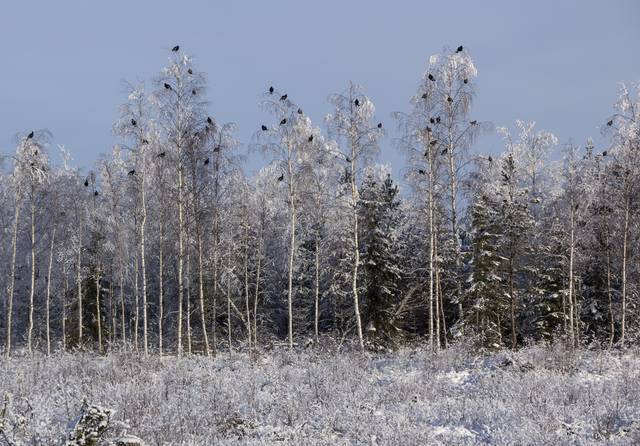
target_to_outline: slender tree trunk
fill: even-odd
[[[434,264],[433,266],[435,270],[434,273],[434,284],[431,286],[434,288],[435,306],[434,318],[435,324],[435,349],[436,351],[440,350],[440,320],[439,316],[440,312],[440,303],[439,290],[437,285],[438,275],[438,263],[437,261],[438,253],[437,233],[434,229],[433,240],[433,247]]]
[[[121,255],[119,273],[119,283],[120,305],[121,332],[122,344],[125,351],[127,350],[126,333],[125,303],[124,286],[124,262]]]
[[[212,353],[215,357],[217,353],[217,338],[216,334],[217,322],[217,297],[219,285],[218,280],[218,245],[217,241],[215,241],[213,256],[213,286],[212,309]],[[214,240],[218,240],[217,239],[217,233],[218,232],[214,231]]]
[[[627,274],[628,252],[628,236],[629,230],[630,208],[630,198],[628,192],[626,192],[625,203],[624,230],[623,228],[623,244],[622,267],[622,308],[621,323],[620,346],[624,346],[626,327],[626,306],[627,284]]]
[[[609,337],[609,350],[613,347],[614,338],[615,334],[615,328],[613,308],[612,294],[611,273],[611,259],[609,241],[609,229],[607,224],[605,228],[606,245],[607,271],[607,290],[608,304],[610,332]]]
[[[184,220],[183,197],[184,180],[183,175],[182,161],[180,159],[179,174],[179,195],[178,199],[179,237],[178,262],[178,325],[177,329],[178,347],[178,357],[181,357],[183,352],[182,341],[182,321],[183,317],[182,313],[184,290],[183,267],[184,261]]]
[[[516,301],[514,281],[514,274],[513,257],[510,257],[509,262],[509,289],[511,300],[511,333],[512,349],[515,350],[517,346],[517,333],[516,310]]]
[[[227,276],[227,327],[228,337],[229,355],[232,356],[232,341],[231,318],[231,283],[230,270]]]
[[[145,180],[146,174],[143,173],[141,181],[141,198],[142,216],[140,226],[140,254],[142,283],[142,301],[143,323],[143,344],[144,356],[148,358],[148,328],[147,309],[148,305],[147,300],[147,288],[146,265],[145,234],[147,216],[146,201]],[[143,164],[144,162],[144,155],[143,157]]]
[[[33,317],[34,311],[35,280],[36,259],[35,252],[35,202],[34,191],[32,188],[31,195],[31,226],[30,230],[31,242],[31,280],[29,300],[29,316],[28,339],[28,350],[29,354],[32,354],[32,343],[34,323]]]
[[[353,248],[354,259],[352,273],[352,288],[354,303],[354,310],[358,337],[360,349],[364,352],[364,345],[362,325],[359,303],[359,298],[357,280],[360,257],[359,250],[359,235],[357,207],[358,205],[358,193],[356,181],[356,160],[355,145],[352,144],[352,152],[351,165],[352,163],[351,182],[352,214]]]
[[[52,232],[49,260],[47,275],[46,303],[45,305],[46,309],[46,331],[47,351],[47,355],[51,355],[51,337],[50,330],[51,332],[50,321],[50,307],[51,285],[51,281],[53,262],[53,257],[55,237],[56,229],[55,231],[55,227]]]
[[[429,347],[432,352],[435,348],[434,343],[434,282],[435,258],[435,246],[434,223],[433,186],[434,188],[433,167],[433,161],[430,150],[429,155],[430,156],[428,196],[428,208],[429,230],[429,288],[428,315],[429,319],[428,323],[429,339]]]
[[[206,356],[210,356],[210,349],[208,337],[205,313],[204,296],[203,257],[203,247],[201,229],[197,227],[198,261],[198,277],[199,299],[199,303],[201,319],[201,325],[203,333],[204,348]]]
[[[164,225],[161,220],[160,225],[159,254],[159,279],[158,324],[158,336],[159,354],[161,358],[163,354],[163,328],[164,292]]]
[[[139,259],[136,253],[134,261],[134,304],[135,306],[133,334],[134,338],[134,349],[137,353],[139,350],[139,342],[138,344],[139,336],[140,307],[139,302]]]
[[[101,313],[100,290],[101,290],[100,281],[101,276],[99,263],[98,264],[95,277],[96,295],[96,317],[97,325],[98,345],[98,349],[101,354],[103,353],[102,334]]]
[[[450,182],[450,196],[451,214],[452,236],[454,247],[456,266],[456,275],[459,274],[462,264],[458,223],[457,202],[457,176],[454,153],[453,136],[451,125],[448,129],[448,163]],[[462,294],[459,280],[456,280],[456,287],[457,293],[456,298],[458,302],[459,319],[463,320],[463,305],[460,299]],[[453,120],[453,114],[450,119]]]
[[[69,284],[67,272],[65,263],[63,261],[64,292],[62,293],[61,304],[61,321],[62,343],[62,352],[66,351],[67,342],[66,341],[66,299],[69,289]]]
[[[116,305],[114,297],[114,281],[115,275],[113,270],[113,266],[110,267],[109,296],[109,304],[110,312],[109,316],[110,322],[109,338],[110,350],[115,342],[116,330]]]
[[[77,278],[76,276],[77,284],[78,315],[78,345],[81,349],[83,345],[83,306],[82,283],[82,279],[81,274],[82,264],[81,262],[82,246],[79,234],[79,238],[77,252]]]
[[[246,325],[247,331],[248,349],[251,355],[252,348],[251,317],[249,299],[249,285],[248,262],[248,222],[245,222],[244,247],[244,275],[245,307],[247,321]]]
[[[316,344],[320,343],[319,342],[319,312],[320,290],[320,257],[319,253],[320,249],[319,237],[316,233],[315,242],[315,297],[314,320],[314,331]]]
[[[16,201],[14,211],[14,218],[12,240],[12,252],[9,285],[7,319],[6,356],[11,355],[12,325],[13,301],[15,289],[16,253],[17,255],[17,239],[18,227],[20,212],[20,190],[18,189],[16,196]]]
[[[257,263],[256,276],[255,289],[253,314],[253,325],[254,347],[257,353],[258,340],[257,333],[257,313],[260,289],[259,288],[260,284],[261,268],[261,252],[262,234],[262,230],[258,241],[257,256]]]
[[[293,312],[292,308],[293,294],[293,275],[295,248],[296,232],[296,218],[295,195],[293,183],[293,171],[291,158],[291,154],[289,154],[288,168],[289,178],[289,200],[290,222],[290,241],[288,265],[288,334],[289,348],[293,350]]]
[[[569,316],[571,333],[570,338],[572,348],[575,347],[574,324],[574,303],[575,299],[574,292],[574,279],[573,275],[574,263],[574,221],[575,223],[574,205],[572,201],[571,205],[570,218],[570,244],[569,267],[569,290],[568,297],[570,308],[570,312]]]
[[[187,352],[189,356],[192,354],[192,341],[191,318],[191,258],[190,253],[187,247],[186,258],[186,276],[185,280],[186,294],[186,321],[187,343]]]

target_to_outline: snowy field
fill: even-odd
[[[232,357],[222,353],[214,360],[198,357],[178,359],[172,357],[143,359],[130,354],[113,354],[106,357],[83,353],[0,359],[0,397],[4,395],[4,409],[0,410],[0,444],[60,444],[70,421],[76,417],[83,400],[114,410],[104,444],[125,433],[141,437],[149,445],[259,444],[466,445],[484,444],[513,445],[604,444],[625,445],[640,444],[640,360],[637,351],[618,352],[582,351],[572,354],[557,347],[529,347],[514,353],[500,353],[482,358],[467,353],[459,346],[436,355],[409,348],[389,355],[305,351],[264,353],[255,364],[239,353]]]

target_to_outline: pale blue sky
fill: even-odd
[[[599,127],[612,110],[619,81],[640,81],[640,1],[457,1],[453,2],[403,1],[195,1],[22,1],[4,1],[0,18],[0,152],[12,151],[16,132],[47,128],[53,133],[55,144],[65,144],[79,165],[88,168],[100,152],[107,152],[116,141],[110,132],[119,105],[125,100],[121,80],[137,81],[151,79],[166,62],[169,49],[176,44],[196,58],[197,66],[208,74],[211,114],[221,121],[236,121],[240,129],[237,136],[245,145],[266,116],[257,106],[262,91],[272,84],[287,91],[319,125],[329,109],[327,95],[344,90],[349,80],[362,84],[376,105],[378,118],[392,127],[391,112],[405,111],[430,54],[461,44],[470,51],[479,71],[473,118],[510,127],[515,119],[536,120],[540,127],[553,132],[564,142],[582,143],[591,134],[600,143]],[[403,162],[391,134],[384,142],[381,160],[401,169]],[[494,135],[480,139],[476,150],[492,150],[500,141]],[[250,170],[260,164],[253,159]]]

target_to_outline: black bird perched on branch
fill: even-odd
[[[220,151],[220,146],[215,146],[213,150],[214,153],[216,153]]]
[[[272,86],[270,86],[268,90],[269,92],[269,94],[273,94],[274,90],[274,87]]]
[[[451,96],[447,96],[447,102],[452,103],[453,101],[452,97]]]
[[[192,95],[194,95],[194,97],[197,93],[195,89],[192,89]]]
[[[354,104],[357,106],[360,106],[360,103],[358,99],[357,98],[354,100]]]
[[[146,139],[143,139],[142,142],[142,144],[146,144],[145,145],[149,143],[150,142]]]
[[[351,162],[351,161],[350,157],[346,156],[345,157],[345,161],[349,163]]]
[[[422,99],[426,99],[428,97],[427,93],[425,93],[422,95]]]
[[[98,191],[94,191],[94,196],[98,196],[99,194],[99,192]]]
[[[27,135],[27,139],[32,139],[34,136],[34,131],[32,131]]]
[[[465,48],[461,45],[457,48],[456,53],[462,52],[464,49]]]
[[[430,141],[430,145],[434,146],[435,145],[436,145],[438,141],[434,139],[435,140]]]
[[[303,114],[303,110],[300,108],[298,108],[297,112],[300,116],[301,115]]]
[[[288,96],[289,95],[285,94],[281,96],[280,99],[282,101],[286,101],[288,97]]]
[[[447,147],[446,149],[445,147],[441,152],[440,154],[443,155],[445,155],[448,151]]]
[[[34,156],[38,156],[39,153],[37,149],[34,151]]]
[[[464,78],[463,81],[464,84],[468,84],[468,79],[466,78]]]
[[[493,159],[491,156],[488,156],[488,162],[491,163],[492,163]]]
[[[137,122],[136,120],[132,118],[131,121],[131,125],[135,127],[136,125],[137,127]]]
[[[313,134],[312,136],[311,134],[308,138],[308,142],[312,142],[314,138]]]
[[[267,126],[263,125],[261,127],[262,131],[266,131],[268,130]]]
[[[287,119],[285,118],[284,118],[280,121],[280,125],[285,125],[287,123]]]
[[[172,88],[170,84],[166,83],[164,83],[164,88],[168,90],[172,90]]]
[[[211,117],[207,117],[207,124],[212,125],[213,123],[213,121]]]
[[[88,187],[89,183],[88,179],[86,179],[84,183],[84,186],[87,187]]]
[[[435,77],[431,74],[430,75],[429,73],[428,78],[430,81],[435,81]]]
[[[129,171],[128,174],[130,176],[132,176],[136,174],[136,173],[135,169],[133,169]]]
[[[210,161],[209,158],[207,158],[204,160],[204,164],[205,166],[208,165]]]
[[[613,124],[613,120],[609,120],[607,123],[607,126],[612,126]]]
[[[166,154],[166,152],[160,152],[157,156],[157,157],[162,158],[164,158]]]
[[[441,122],[441,118],[439,117],[440,116],[436,117],[436,123],[440,123]]]
[[[282,180],[283,182],[284,177],[284,173],[283,173],[278,177],[277,181],[281,182]]]
[[[173,47],[172,50],[174,52],[180,51],[179,50],[179,45],[177,45]]]
[[[383,125],[380,121],[377,125],[378,130],[379,129],[382,129]]]
[[[423,169],[419,169],[421,170],[418,170],[418,173],[422,175],[424,175],[426,173]]]
[[[608,153],[606,150],[602,152],[602,156],[605,157],[606,157]]]
[[[469,123],[472,125],[477,125],[477,120],[473,120]]]
[[[430,118],[430,122],[431,124],[435,124],[435,119],[434,118]]]
[[[193,74],[193,72],[191,68],[190,67],[187,71],[188,74],[191,75]]]

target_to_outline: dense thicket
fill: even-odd
[[[293,344],[321,341],[323,336],[356,341],[364,348],[423,336],[434,351],[456,338],[468,338],[487,348],[517,347],[527,341],[560,338],[570,345],[595,341],[611,346],[634,341],[638,331],[639,254],[638,201],[640,178],[640,95],[622,86],[613,116],[604,116],[602,130],[608,137],[607,147],[565,145],[561,151],[555,135],[535,129],[535,123],[515,122],[516,134],[499,127],[505,141],[503,153],[480,154],[472,150],[475,140],[493,127],[472,114],[476,69],[466,49],[432,56],[406,111],[393,114],[400,136],[395,142],[406,158],[404,194],[388,169],[375,162],[387,125],[376,119],[373,101],[355,84],[329,98],[331,108],[322,131],[285,92],[267,85],[260,105],[265,111],[264,123],[258,123],[252,141],[243,146],[234,138],[235,126],[207,116],[206,79],[181,50],[172,51],[169,63],[147,89],[144,85],[132,87],[113,129],[121,142],[87,173],[73,168],[64,149],[60,166],[49,162],[49,132],[40,129],[20,134],[14,154],[7,156],[0,174],[0,282],[2,293],[1,340],[7,355],[15,348],[51,350],[84,347],[103,352],[117,344],[142,352],[215,354],[219,348],[256,348],[279,339]],[[243,172],[241,147],[262,151],[270,162],[251,179]]]

